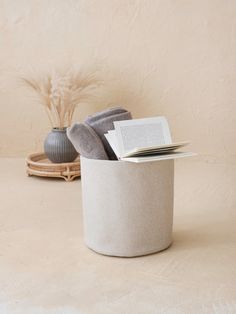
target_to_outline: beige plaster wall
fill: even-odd
[[[30,98],[27,91],[19,86],[16,78],[22,70],[26,72],[34,70],[44,72],[50,67],[69,65],[81,65],[85,67],[96,64],[100,67],[100,75],[105,81],[103,89],[99,91],[96,99],[87,104],[82,104],[76,113],[75,120],[81,120],[88,114],[112,104],[122,105],[130,109],[135,117],[165,115],[168,119],[175,139],[183,140],[188,139],[192,141],[192,149],[200,153],[198,158],[213,162],[234,162],[236,153],[235,137],[236,113],[236,2],[232,0],[69,0],[0,0],[0,156],[24,156],[31,152],[42,150],[42,142],[50,127],[43,109]]]

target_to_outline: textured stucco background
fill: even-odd
[[[68,65],[99,66],[101,78],[105,81],[104,87],[99,91],[96,99],[87,104],[82,104],[76,112],[75,120],[81,120],[88,114],[112,104],[120,104],[130,109],[135,117],[167,115],[175,140],[191,140],[193,150],[199,153],[198,158],[211,162],[234,162],[236,150],[235,146],[236,104],[236,2],[232,0],[99,0],[0,0],[0,156],[25,156],[30,152],[42,150],[42,142],[50,128],[47,118],[42,107],[32,101],[27,91],[21,87],[17,81],[20,71],[34,71],[42,73],[52,67]]]

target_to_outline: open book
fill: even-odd
[[[188,142],[179,142],[173,143],[172,141],[168,123],[165,117],[160,116],[158,117],[148,118],[118,121],[114,122],[114,130],[110,130],[104,135],[112,148],[118,159],[134,162],[145,162],[157,160],[170,159],[181,157],[185,157],[194,155],[193,153],[185,152],[176,152],[176,150],[188,144]]]

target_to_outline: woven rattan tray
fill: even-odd
[[[71,181],[75,179],[76,177],[80,177],[80,161],[79,156],[74,162],[66,163],[53,163],[47,159],[47,158],[44,153],[36,153],[28,156],[26,160],[27,166],[27,174],[30,176],[35,175],[33,176],[50,177],[56,177],[65,179],[67,181]]]

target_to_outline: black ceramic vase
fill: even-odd
[[[54,127],[50,133],[49,133],[44,142],[44,150],[46,155],[51,162],[56,163],[62,163],[71,162],[75,160],[78,155],[78,154],[74,147],[68,138],[66,132],[66,128],[61,129],[55,128]]]

